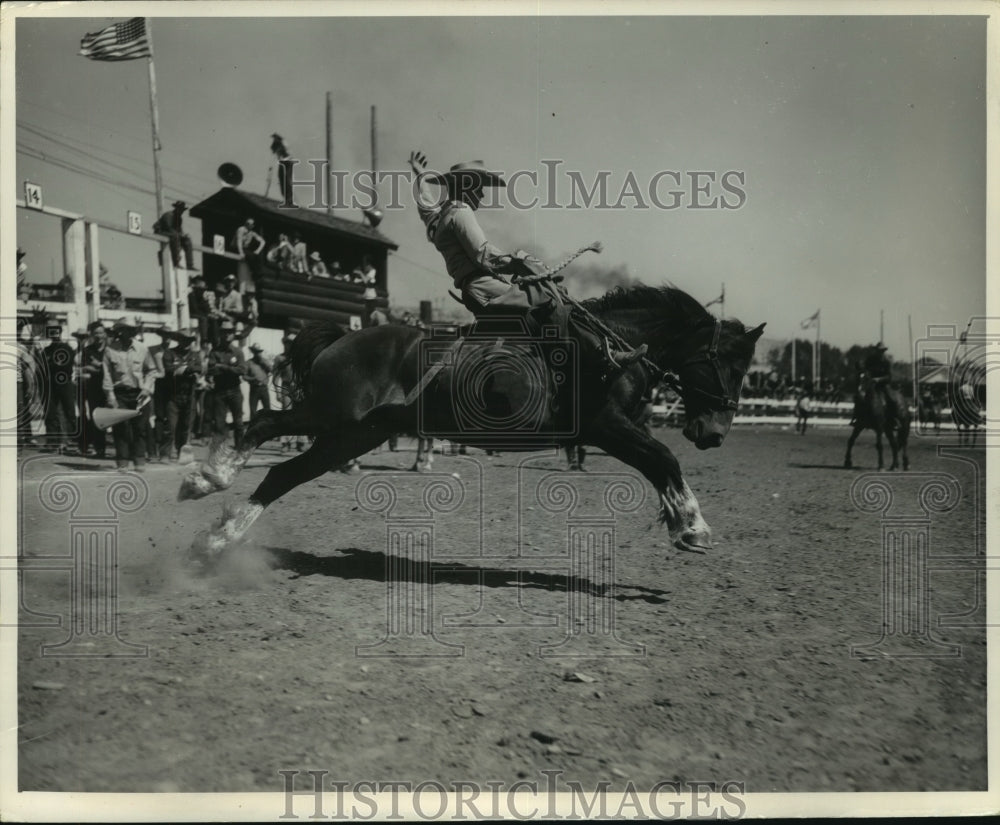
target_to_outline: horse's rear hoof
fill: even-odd
[[[204,497],[215,491],[215,486],[199,472],[194,472],[187,475],[182,482],[178,495],[178,501],[193,500]]]

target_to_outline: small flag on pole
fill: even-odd
[[[801,329],[808,329],[816,325],[819,319],[820,314],[820,310],[817,310],[813,315],[806,319],[801,322]]]
[[[124,22],[115,24],[95,33],[88,34],[82,39],[79,54],[94,60],[105,61],[126,61],[151,56],[144,18],[136,17]]]
[[[721,294],[715,299],[703,305],[707,308],[716,304],[723,303],[725,299],[725,292],[723,287]]]

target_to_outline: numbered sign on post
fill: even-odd
[[[349,321],[349,329],[353,331],[356,330],[360,330],[362,327],[362,320],[360,316],[355,315],[351,315]]]
[[[216,233],[213,237],[213,249],[216,254],[223,254],[225,251],[225,237]]]
[[[127,229],[130,234],[140,235],[142,232],[142,221],[140,213],[132,211],[127,211]]]
[[[40,185],[25,181],[24,185],[25,201],[26,206],[35,209],[41,210],[43,207],[42,190]]]

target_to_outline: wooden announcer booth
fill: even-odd
[[[299,274],[266,262],[266,252],[278,243],[280,233],[291,237],[297,233],[306,244],[309,254],[317,252],[329,269],[335,260],[343,272],[350,274],[367,257],[377,271],[376,306],[384,311],[388,306],[387,264],[389,252],[399,247],[369,223],[354,222],[322,212],[295,207],[286,208],[275,200],[227,186],[190,209],[191,216],[201,220],[203,246],[232,252],[237,229],[249,218],[254,218],[254,229],[266,242],[257,272],[253,272],[247,262],[211,256],[203,257],[204,275],[209,289],[230,273],[238,275],[241,292],[253,294],[256,299],[260,327],[285,330],[291,321],[330,320],[349,328],[357,328],[367,323],[363,285]]]

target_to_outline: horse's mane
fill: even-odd
[[[668,323],[675,326],[695,327],[714,321],[714,317],[694,298],[682,290],[672,285],[657,287],[639,284],[631,286],[615,288],[602,296],[582,301],[582,305],[598,316],[610,313],[642,310],[646,312],[648,320],[641,321],[634,316],[630,319],[644,326],[658,326]]]

